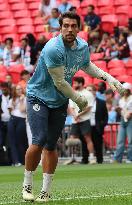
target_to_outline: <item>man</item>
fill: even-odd
[[[73,6],[67,1],[69,0],[61,0],[61,3],[58,8],[61,14],[62,14],[69,11],[69,9]]]
[[[92,138],[96,154],[98,164],[103,162],[103,138],[104,128],[107,124],[108,120],[108,113],[105,101],[97,98],[96,95],[96,87],[92,85],[90,86],[88,86],[87,89],[88,90],[92,92],[94,96],[94,100],[95,98],[91,111],[91,120],[90,118],[91,128]]]
[[[96,96],[97,98],[105,101],[106,100],[105,96],[106,84],[106,83],[102,81],[98,83],[98,89],[96,93]]]
[[[25,158],[25,173],[23,187],[23,199],[28,200],[34,200],[34,196],[32,193],[32,179],[33,173],[36,169],[40,160],[41,154],[43,150],[42,166],[43,170],[43,185],[40,194],[35,201],[44,201],[48,200],[52,180],[57,164],[58,159],[56,149],[57,141],[62,131],[67,113],[68,98],[76,103],[82,112],[88,105],[86,98],[75,91],[71,88],[72,78],[79,67],[92,76],[107,81],[114,90],[118,90],[121,94],[124,91],[121,84],[114,78],[100,69],[89,61],[89,52],[87,43],[76,36],[79,31],[80,23],[80,18],[78,15],[71,12],[67,12],[60,17],[59,21],[61,29],[61,35],[51,39],[45,46],[40,55],[36,69],[34,74],[29,81],[27,88],[27,114],[33,137],[32,140],[32,144],[28,149]]]
[[[73,117],[73,123],[71,128],[70,137],[76,139],[74,138],[80,137],[80,138],[83,143],[84,140],[87,145],[87,149],[89,152],[89,162],[90,164],[94,164],[96,163],[96,159],[94,156],[94,148],[93,143],[91,137],[91,128],[90,123],[91,113],[91,109],[93,105],[94,101],[94,97],[91,92],[87,91],[84,87],[84,78],[82,77],[76,77],[73,82],[74,86],[75,91],[76,90],[82,95],[86,97],[89,103],[87,107],[81,112],[79,114],[79,109],[77,105],[72,101],[70,99],[69,108],[70,112]]]
[[[18,85],[20,85],[23,89],[24,94],[26,90],[27,83],[30,77],[30,73],[26,70],[23,70],[20,74],[21,79],[18,83]]]
[[[95,7],[93,5],[89,5],[88,8],[88,14],[85,16],[84,21],[86,25],[88,28],[89,33],[90,37],[90,38],[99,37],[99,33],[101,21],[101,18],[97,15],[96,15],[94,11]]]

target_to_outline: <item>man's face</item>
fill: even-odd
[[[3,95],[7,96],[9,93],[9,89],[6,87],[2,87],[2,91]]]
[[[81,90],[83,87],[82,83],[78,83],[77,81],[73,81],[73,88],[76,90]]]
[[[91,8],[89,5],[88,10],[88,14],[92,14],[93,12],[92,6]]]
[[[62,28],[61,26],[61,31],[64,41],[69,44],[72,44],[75,40],[77,36],[78,31],[79,33],[79,28],[77,22],[77,20],[76,19],[64,18],[63,21]]]
[[[21,43],[21,47],[24,48],[27,46],[27,42],[24,40],[22,40]]]
[[[58,18],[59,14],[54,8],[51,13],[52,13],[52,17],[54,18]]]

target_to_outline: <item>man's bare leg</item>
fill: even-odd
[[[89,160],[90,164],[95,164],[96,162],[96,158],[94,156],[94,146],[90,135],[85,135],[84,137],[87,144],[87,148],[89,152]]]

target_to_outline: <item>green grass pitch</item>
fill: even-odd
[[[82,165],[58,166],[55,177],[54,178],[52,190],[52,200],[46,203],[48,205],[132,205],[132,165],[122,164],[106,164],[102,165]],[[39,204],[35,202],[34,203],[24,202],[21,197],[22,184],[23,178],[23,173],[24,167],[0,167],[0,205],[10,204],[15,205],[25,204],[30,205]],[[34,178],[34,194],[37,195],[41,189],[42,181],[41,167],[39,167],[35,173]]]

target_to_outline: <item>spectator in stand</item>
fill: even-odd
[[[17,56],[19,48],[17,47],[13,47],[13,39],[11,38],[6,38],[5,40],[5,44],[3,56],[3,64],[8,67],[9,66],[13,64],[16,64]]]
[[[20,85],[22,87],[24,94],[26,91],[26,86],[28,81],[30,77],[30,73],[26,70],[23,70],[20,75],[21,77],[21,79],[19,83],[17,84]]]
[[[17,54],[17,58],[19,62],[20,63],[24,65],[25,66],[25,70],[29,71],[31,74],[34,70],[34,66],[32,65],[31,64],[31,54],[30,50],[31,51],[28,43],[28,39],[26,38],[22,38],[21,40],[21,44],[19,50]]]
[[[3,46],[2,42],[0,42],[0,64],[3,64],[3,58],[4,48],[4,44]]]
[[[96,96],[97,98],[105,101],[106,100],[105,95],[106,87],[106,83],[102,81],[98,83],[98,89],[96,93]]]
[[[26,37],[28,40],[28,44],[30,48],[30,52],[31,62],[30,61],[31,65],[34,65],[35,63],[35,51],[36,39],[33,34],[29,33],[26,35]]]
[[[84,78],[82,77],[75,77],[73,83],[74,84],[73,86],[81,95],[85,95],[89,101],[89,105],[88,106],[84,111],[80,112],[79,113],[79,109],[77,105],[77,104],[70,100],[69,107],[70,113],[72,117],[73,115],[73,123],[71,129],[71,133],[70,131],[71,138],[75,138],[79,137],[82,142],[82,137],[84,142],[84,139],[87,145],[87,149],[89,152],[89,160],[90,164],[94,164],[96,163],[96,159],[94,155],[94,147],[91,138],[91,128],[90,124],[91,110],[93,105],[94,99],[94,98],[91,92],[90,92],[85,89],[84,88]]]
[[[18,166],[25,163],[24,156],[25,158],[25,155],[28,145],[26,130],[26,122],[25,124],[26,116],[26,98],[24,94],[23,95],[23,90],[21,86],[17,84],[16,88],[15,88],[11,99],[10,99],[8,107],[11,115],[11,117],[8,124],[8,133],[9,145],[10,145],[12,161],[13,165]]]
[[[125,61],[123,62],[127,62],[129,60],[130,56],[130,49],[128,44],[127,39],[128,34],[126,33],[120,33],[119,38],[119,40],[117,44],[116,43],[116,48],[118,51],[118,57],[119,59]]]
[[[119,163],[121,163],[123,158],[124,148],[125,150],[126,135],[128,138],[128,150],[127,159],[126,163],[132,163],[132,93],[131,95],[132,84],[126,83],[124,83],[123,86],[126,90],[124,94],[120,100],[119,103],[119,107],[121,110],[121,116],[122,114],[121,122],[118,134],[117,141],[117,146],[116,151],[114,156],[114,160]]]
[[[60,13],[62,14],[68,11],[69,11],[69,9],[73,6],[67,1],[69,0],[61,0],[61,3],[58,8]]]
[[[115,123],[117,118],[117,114],[113,106],[113,104],[112,100],[107,100],[106,103],[107,108],[108,112],[108,123]]]
[[[93,5],[89,5],[88,8],[88,12],[84,19],[85,25],[89,33],[90,38],[98,38],[100,33],[100,28],[101,20],[100,16],[96,15],[94,11],[95,7]]]
[[[107,42],[108,42],[110,38],[110,34],[108,32],[104,32],[102,36],[102,37],[101,41],[96,50],[97,53],[101,52],[105,52],[105,51],[107,47]]]
[[[12,81],[12,77],[9,73],[8,75],[7,73],[5,81],[8,85],[10,91],[10,95],[11,97],[13,87],[15,86]]]
[[[41,17],[43,17],[44,24],[48,24],[47,23],[51,15],[51,13],[52,9],[57,7],[56,0],[41,0],[41,2],[39,6],[39,12]]]
[[[127,38],[128,46],[129,44],[130,51],[132,51],[132,30],[129,30],[129,34]]]
[[[51,12],[51,17],[48,21],[49,29],[50,32],[58,32],[60,30],[59,17],[60,14],[58,8],[53,8]]]
[[[73,6],[70,6],[72,7],[68,10],[74,13],[77,13],[77,8]]]
[[[89,85],[87,88],[88,91],[92,92],[92,93],[94,97],[94,102],[91,111],[91,116],[90,120],[91,128],[92,138],[95,150],[97,161],[99,163],[103,163],[103,138],[104,128],[107,124],[108,120],[108,112],[107,110],[105,101],[97,98],[96,95],[96,87],[93,85]]]
[[[7,125],[10,118],[10,114],[8,109],[8,105],[10,97],[10,90],[8,86],[8,83],[2,82],[4,83],[1,83],[2,96],[1,94],[0,99],[0,111],[1,109],[0,118],[0,146],[4,146],[7,147]]]

